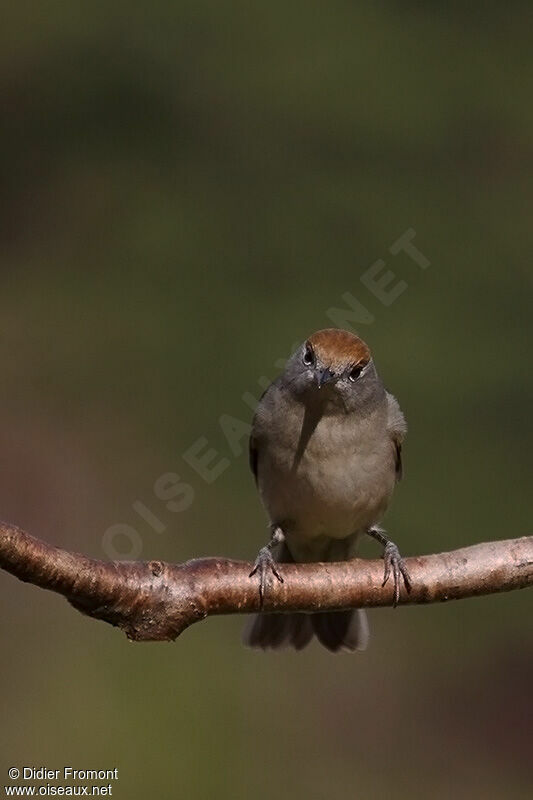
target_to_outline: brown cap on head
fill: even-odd
[[[311,335],[308,340],[315,353],[323,364],[336,369],[342,369],[351,364],[359,364],[363,366],[371,360],[371,353],[365,342],[354,334],[340,329],[331,328],[318,331]]]

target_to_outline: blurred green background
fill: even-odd
[[[113,539],[115,548],[173,561],[214,554],[251,559],[265,539],[265,520],[244,455],[232,453],[218,425],[222,413],[249,422],[245,391],[258,397],[260,377],[273,378],[294,343],[331,322],[326,313],[351,292],[374,319],[360,326],[387,384],[401,400],[410,428],[405,450],[405,475],[385,524],[406,555],[532,533],[526,499],[531,490],[531,182],[533,175],[533,69],[527,3],[272,3],[156,2],[149,4],[18,3],[5,8],[0,50],[2,179],[1,370],[2,517],[53,543],[105,559],[104,533],[119,522],[135,531]],[[530,591],[446,605],[371,611],[372,641],[366,655],[333,657],[314,645],[304,653],[260,654],[240,647],[241,617],[215,618],[191,628],[174,644],[131,645],[117,630],[76,614],[63,600],[2,574],[2,725],[0,787],[11,765],[119,769],[116,798],[385,797],[524,798],[531,795],[533,633]],[[359,280],[379,257],[408,287],[391,306],[384,306]],[[195,490],[193,503],[181,513],[171,513],[153,491],[157,477],[174,471]],[[183,456],[201,436],[230,464],[213,483],[204,482]],[[392,257],[388,248],[409,227],[431,266],[422,271],[404,252]],[[160,520],[157,533],[132,507],[140,501]],[[369,542],[365,556],[380,552]]]

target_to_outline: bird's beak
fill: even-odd
[[[319,390],[323,386],[331,383],[337,380],[338,376],[329,369],[329,367],[323,368],[325,369],[317,371],[318,386]]]

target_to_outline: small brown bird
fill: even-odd
[[[402,472],[401,447],[406,431],[406,423],[397,401],[384,387],[377,373],[368,345],[352,333],[337,329],[326,329],[314,333],[290,358],[283,373],[264,393],[255,412],[250,440],[250,464],[270,520],[271,540],[259,553],[251,576],[257,573],[260,581],[259,592],[263,599],[269,573],[283,581],[276,563],[350,560],[354,556],[357,541],[362,534],[369,534],[384,546],[384,584],[393,575],[397,603],[401,577],[409,591],[409,576],[397,547],[379,526]],[[248,645],[265,649],[290,646],[301,650],[314,636],[330,651],[365,649],[368,639],[368,627],[364,610],[354,610],[308,614],[259,614],[251,618],[244,632],[244,640]]]

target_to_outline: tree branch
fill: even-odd
[[[198,559],[176,565],[158,561],[142,562],[105,562],[57,548],[35,538],[13,525],[0,522],[0,567],[22,580],[61,594],[79,611],[120,628],[133,640],[173,640],[191,624],[210,615],[253,612],[259,610],[258,581],[248,577],[252,564],[219,558]],[[479,544],[451,552],[405,559],[413,584],[409,595],[402,586],[400,604],[437,602],[513,590],[533,586],[533,536]],[[271,582],[264,604],[264,611],[318,611],[392,605],[393,585],[382,587],[383,561],[355,559],[349,562],[318,564],[288,564],[281,566],[285,583]]]

